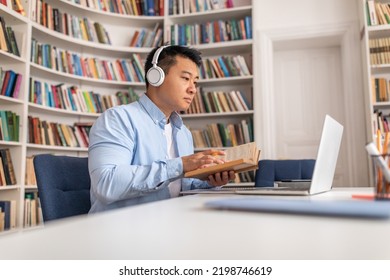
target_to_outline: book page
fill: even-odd
[[[225,150],[226,155],[224,156],[224,160],[226,161],[230,161],[240,159],[246,159],[254,161],[257,161],[257,152],[258,150],[255,142],[250,142],[252,143],[249,143],[233,147],[230,148]]]

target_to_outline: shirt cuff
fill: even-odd
[[[168,178],[178,178],[183,176],[183,165],[181,157],[167,160],[166,165],[167,163],[167,172]]]

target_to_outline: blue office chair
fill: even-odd
[[[260,160],[255,176],[255,187],[270,187],[274,186],[274,181],[288,180],[292,180],[301,179],[308,180],[312,178],[315,163],[315,159],[297,159],[293,160]]]
[[[39,196],[42,210],[43,218],[45,222],[62,218],[74,216],[88,213],[91,206],[90,197],[90,178],[88,168],[88,158],[84,158],[67,156],[58,156],[47,154],[42,154],[34,156],[34,166],[36,177]]]

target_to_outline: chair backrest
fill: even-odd
[[[291,159],[287,160],[260,160],[258,168],[255,175],[255,187],[267,187],[274,186],[274,182],[283,180],[310,179],[312,178],[315,163],[314,159]]]
[[[48,221],[88,213],[91,206],[90,197],[90,178],[88,170],[88,158],[84,158],[67,156],[59,156],[47,154],[43,154],[34,156],[34,166],[36,177],[38,190],[44,222]]]

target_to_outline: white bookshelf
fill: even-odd
[[[390,24],[381,24],[379,23],[375,25],[371,24],[371,20],[368,9],[367,0],[360,0],[360,19],[362,50],[362,54],[364,77],[365,95],[367,128],[367,137],[368,141],[376,141],[376,129],[378,121],[374,114],[375,111],[379,111],[388,116],[390,112],[390,97],[383,100],[378,100],[372,79],[382,78],[387,80],[387,88],[388,96],[390,93],[390,59],[388,62],[384,59],[376,62],[373,56],[380,56],[380,54],[373,54],[373,48],[372,44],[375,40],[386,39],[390,39]],[[375,0],[373,4],[390,4],[390,1],[384,0]]]
[[[194,114],[184,114],[182,116],[187,126],[191,129],[202,130],[209,123],[238,124],[242,119],[252,123],[255,128],[254,120],[253,85],[253,75],[246,76],[235,76],[219,78],[203,79],[199,80],[198,85],[205,91],[220,91],[227,92],[233,90],[239,90],[250,104],[251,110],[243,112],[228,112],[216,113]],[[233,8],[229,8],[192,13],[187,13],[171,15],[164,19],[165,31],[165,38],[169,40],[171,32],[169,30],[172,25],[195,25],[210,21],[221,20],[227,21],[233,19],[238,20],[252,15],[252,1],[233,1]],[[241,55],[244,57],[247,64],[253,74],[253,66],[252,60],[253,56],[253,46],[254,42],[253,37],[251,39],[226,41],[191,45],[201,51],[203,59],[214,58],[221,56],[234,56]],[[253,185],[253,183],[240,183],[240,185]],[[196,151],[205,150],[202,148],[196,149]],[[222,149],[225,147],[212,147]]]
[[[239,1],[233,1],[234,8],[224,9],[180,15],[168,15],[169,0],[164,0],[164,16],[138,16],[113,13],[85,7],[67,0],[46,0],[45,2],[62,11],[101,23],[106,29],[110,36],[112,44],[107,45],[75,38],[49,29],[31,20],[32,6],[35,1],[21,1],[26,12],[25,17],[0,4],[0,15],[5,18],[6,23],[12,27],[16,33],[21,58],[0,50],[0,66],[4,69],[11,69],[23,75],[20,94],[18,99],[0,96],[0,104],[2,109],[15,111],[20,117],[20,138],[18,142],[0,141],[0,148],[10,148],[17,181],[17,185],[11,186],[0,186],[0,200],[17,200],[17,230],[24,228],[24,197],[26,192],[37,192],[36,185],[25,185],[26,157],[44,153],[61,154],[77,156],[87,156],[87,148],[40,145],[28,142],[28,116],[38,117],[43,120],[71,125],[77,122],[93,122],[100,115],[93,113],[85,113],[47,107],[29,102],[29,78],[32,77],[48,83],[57,84],[63,83],[70,86],[76,86],[85,90],[92,90],[103,95],[111,95],[120,90],[126,91],[130,86],[136,93],[142,93],[145,87],[143,82],[134,82],[96,79],[74,75],[53,70],[32,62],[30,56],[31,40],[35,39],[42,43],[48,44],[84,55],[108,60],[129,58],[133,54],[138,54],[143,60],[150,51],[152,47],[129,47],[130,41],[135,31],[144,28],[150,30],[159,22],[164,31],[164,43],[166,39],[166,30],[170,25],[180,23],[195,23],[218,19],[240,18],[252,14],[252,4],[251,0]],[[206,90],[241,90],[252,106],[251,110],[243,112],[215,113],[183,115],[184,122],[190,127],[202,128],[206,122],[238,122],[243,119],[252,120],[255,129],[253,117],[253,83],[254,77],[252,76],[205,79],[199,81],[199,85]],[[247,63],[253,72],[252,63],[253,39],[206,44],[191,45],[201,51],[203,58],[214,57],[222,54],[231,55],[239,54],[244,56]]]

